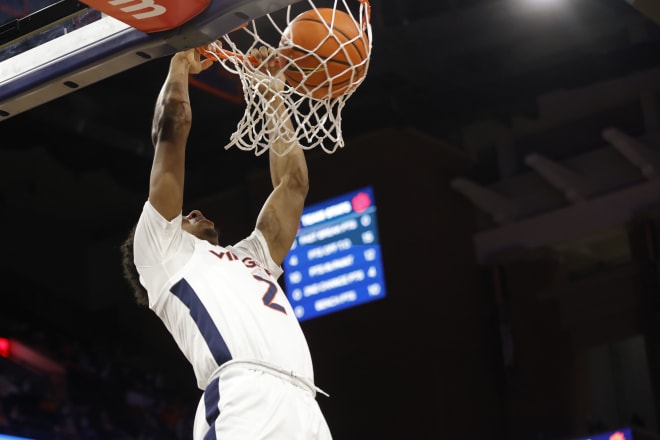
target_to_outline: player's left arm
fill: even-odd
[[[289,251],[296,235],[301,215],[309,188],[308,171],[303,149],[297,144],[291,147],[278,140],[269,149],[270,170],[273,190],[267,199],[258,216],[256,226],[263,234],[268,244],[271,256],[276,264],[281,264]],[[279,156],[275,151],[285,151],[289,148],[288,154]]]
[[[258,216],[256,226],[263,234],[267,242],[272,259],[276,264],[280,265],[288,253],[295,238],[304,205],[309,188],[308,170],[304,152],[297,140],[286,140],[274,135],[274,140],[269,149],[269,164],[273,190],[267,199]],[[283,100],[277,92],[281,90],[284,83],[280,74],[279,79],[275,79],[269,82],[273,94],[265,93],[271,99],[270,105],[273,110],[278,113],[285,122],[286,129],[289,133],[293,132],[291,120],[286,115],[287,109]],[[267,59],[268,51],[253,54],[263,59]],[[272,126],[272,131],[279,131],[278,127]],[[269,70],[274,66],[268,65]]]

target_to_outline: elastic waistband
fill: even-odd
[[[286,370],[274,365],[262,361],[250,360],[232,360],[224,363],[215,370],[211,376],[212,378],[220,376],[222,372],[229,369],[238,368],[264,372],[285,380],[300,388],[307,390],[315,397],[317,392],[329,397],[329,395],[315,385],[311,379],[296,374],[295,372]]]

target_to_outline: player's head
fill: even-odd
[[[122,256],[122,262],[123,274],[125,279],[133,290],[136,302],[140,305],[148,306],[148,297],[147,292],[140,282],[138,273],[134,263],[134,235],[137,223],[130,231],[120,248]],[[182,218],[182,229],[200,239],[208,241],[213,244],[218,244],[219,233],[215,228],[213,222],[205,218],[199,210],[193,210],[186,216]]]
[[[182,229],[200,239],[205,240],[215,245],[219,245],[219,234],[217,229],[215,229],[214,223],[206,218],[199,210],[193,210],[182,219]]]

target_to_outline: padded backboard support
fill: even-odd
[[[0,122],[30,109],[116,74],[157,58],[173,54],[178,51],[209,44],[245,22],[282,9],[301,0],[213,0],[208,7],[185,23],[175,29],[150,33],[143,32],[115,18],[105,15],[97,21],[0,62]]]

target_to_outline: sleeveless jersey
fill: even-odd
[[[277,282],[282,270],[271,258],[265,239],[259,230],[255,229],[250,236],[234,245],[225,247],[214,245],[182,230],[182,214],[167,222],[147,200],[138,222],[134,239],[134,259],[142,284],[148,292],[149,308],[159,317],[194,370],[198,387],[204,390],[220,365],[231,360],[251,360],[264,362],[313,380],[311,355],[300,325],[287,298]]]

